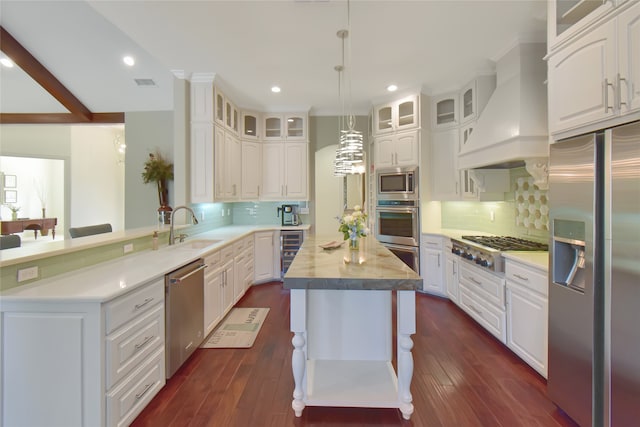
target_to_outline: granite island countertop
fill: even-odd
[[[304,242],[284,277],[284,287],[290,289],[370,290],[413,290],[420,288],[422,280],[420,276],[374,238],[370,236],[360,239],[360,247],[358,251],[348,249],[348,242],[344,241],[342,245],[335,249],[324,249],[319,246],[334,240],[330,237],[309,236]]]

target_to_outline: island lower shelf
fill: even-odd
[[[307,388],[305,402],[307,406],[360,407],[398,408],[398,383],[394,368],[390,361],[350,360],[307,360]]]

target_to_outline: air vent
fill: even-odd
[[[157,86],[154,80],[152,79],[140,79],[136,78],[134,80],[138,86],[143,87],[155,87]]]

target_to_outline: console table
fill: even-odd
[[[6,235],[24,232],[26,230],[33,230],[36,240],[38,235],[38,231],[44,232],[45,235],[50,229],[52,232],[52,239],[55,239],[55,227],[57,224],[57,218],[41,218],[39,219],[20,219],[8,221],[3,220],[0,222],[1,226],[1,234]]]
[[[305,240],[284,278],[284,287],[290,289],[291,330],[293,334],[292,366],[294,385],[292,406],[296,416],[300,417],[305,406],[371,407],[398,408],[405,419],[409,419],[413,411],[410,386],[413,373],[412,340],[410,336],[415,333],[415,289],[420,286],[423,279],[371,236],[360,240],[360,250],[352,251],[346,248],[346,241],[339,249],[323,250],[318,246],[332,239],[310,236]],[[396,292],[397,340],[397,376],[392,363],[392,292]]]

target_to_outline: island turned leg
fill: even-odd
[[[294,381],[294,386],[292,406],[296,417],[301,417],[302,412],[305,407],[303,385],[304,387],[304,376],[306,368],[306,354],[305,349],[306,343],[305,339],[306,325],[306,290],[292,289],[290,293],[290,320],[291,330],[294,334],[292,341],[293,346],[292,361],[292,369]]]
[[[413,372],[414,363],[411,351],[413,346],[413,342],[410,336],[415,333],[415,291],[397,291],[397,318],[398,384],[398,388],[399,408],[402,413],[404,419],[409,420],[414,410],[410,388]]]

